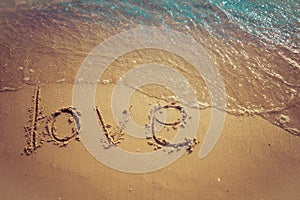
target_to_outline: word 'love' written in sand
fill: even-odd
[[[38,87],[35,91],[33,97],[33,106],[29,109],[30,115],[29,124],[24,127],[26,132],[27,144],[24,149],[25,155],[30,155],[43,145],[45,141],[65,148],[69,143],[70,140],[75,139],[76,141],[80,141],[79,135],[81,126],[80,121],[81,114],[76,108],[70,107],[63,107],[53,113],[49,116],[45,116],[43,113],[43,109],[40,105],[41,99],[40,94],[42,90]],[[187,139],[179,143],[174,144],[164,138],[158,137],[156,136],[155,123],[175,129],[179,126],[184,127],[187,114],[181,106],[173,104],[163,106],[159,105],[154,107],[150,112],[149,117],[149,124],[146,124],[151,135],[146,137],[148,145],[153,146],[155,150],[165,147],[172,147],[175,149],[185,147],[187,152],[192,153],[194,146],[199,142],[194,138],[193,140]],[[107,146],[103,145],[107,150],[110,146],[119,144],[124,139],[123,135],[124,135],[123,131],[126,126],[129,114],[127,110],[122,113],[126,116],[125,117],[120,127],[115,128],[114,131],[109,131],[112,125],[106,124],[99,108],[95,105],[95,110],[97,114],[100,125],[107,139]],[[180,112],[182,117],[176,121],[170,123],[164,122],[157,118],[155,114],[167,109],[174,109]],[[68,116],[68,123],[72,126],[70,134],[62,134],[58,132],[55,124],[58,118],[63,115]],[[41,132],[38,131],[42,124],[44,124],[45,131]]]

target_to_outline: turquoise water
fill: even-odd
[[[34,8],[41,11],[50,12],[59,12],[71,17],[79,17],[86,20],[90,20],[99,21],[107,26],[111,25],[126,26],[133,24],[146,25],[153,25],[169,27],[186,30],[193,28],[200,29],[204,29],[214,36],[219,37],[232,38],[242,40],[245,38],[245,34],[258,38],[264,42],[271,44],[273,43],[283,45],[290,49],[295,49],[299,48],[300,29],[300,1],[296,0],[284,0],[286,1],[273,0],[269,1],[265,0],[202,0],[198,1],[194,0],[190,1],[171,0],[163,1],[156,0],[148,1],[130,0],[132,1],[113,1],[94,0],[56,1],[54,4],[53,1],[31,1],[27,0],[27,3],[20,4],[18,8]],[[242,34],[235,34],[239,30]],[[3,5],[0,7],[5,7],[4,2]]]

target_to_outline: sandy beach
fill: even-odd
[[[230,52],[227,57],[212,57],[224,78],[226,93],[232,98],[227,100],[229,109],[225,111],[225,121],[221,136],[211,152],[204,159],[199,159],[198,154],[204,140],[211,118],[211,106],[204,106],[199,108],[200,115],[199,126],[192,149],[187,149],[183,156],[170,165],[156,171],[147,173],[126,173],[111,168],[95,159],[80,139],[80,133],[74,133],[75,122],[69,113],[59,110],[73,105],[72,97],[75,78],[81,64],[94,47],[112,35],[120,33],[121,29],[106,29],[94,23],[83,23],[70,19],[66,24],[60,15],[47,17],[27,14],[14,15],[12,10],[2,15],[4,20],[0,20],[0,60],[0,193],[1,199],[131,199],[205,199],[209,200],[222,199],[263,199],[267,200],[280,199],[297,200],[300,196],[300,138],[298,132],[286,131],[287,127],[274,122],[280,116],[285,117],[291,111],[291,119],[283,118],[284,123],[298,127],[299,90],[287,90],[276,83],[267,88],[256,79],[245,79],[248,77],[239,77],[236,71],[227,70],[227,65],[243,69],[244,62],[238,58],[232,59],[236,54]],[[211,97],[205,82],[193,66],[181,57],[162,50],[147,49],[130,52],[116,59],[104,73],[100,80],[96,90],[95,107],[99,108],[108,132],[113,134],[119,131],[111,110],[112,92],[121,76],[127,71],[145,63],[161,63],[181,73],[191,84],[196,92],[197,100],[203,105],[207,105]],[[141,126],[149,125],[149,109],[154,105],[180,105],[177,101],[167,98],[175,94],[160,85],[148,84],[136,90],[130,100],[129,114],[134,121]],[[135,138],[122,131],[122,135],[112,136],[119,142],[118,147],[134,153],[154,152],[160,145],[152,144],[146,139]],[[222,42],[196,32],[192,36],[206,45],[207,51],[211,55],[221,49],[225,52],[231,50]],[[164,128],[159,135],[171,141],[180,127],[170,126]],[[252,103],[256,105],[283,108],[284,112],[267,112],[263,116],[259,109],[252,109]],[[55,121],[54,130],[58,133],[57,138],[71,137],[64,142],[53,139],[47,130],[47,124]],[[241,46],[249,51],[249,55],[263,55],[262,50],[249,45],[236,42],[235,47]],[[288,81],[298,84],[298,73],[290,74]],[[177,120],[179,112],[170,112],[167,119],[171,121]],[[242,113],[235,107],[240,101],[243,108],[250,108]],[[265,64],[275,58],[265,52]],[[266,101],[262,101],[259,95],[265,92]],[[291,96],[280,96],[287,91]],[[31,119],[40,119],[34,124]],[[60,114],[54,120],[55,112]],[[284,105],[279,102],[292,102]],[[277,97],[273,91],[279,92]],[[272,96],[275,100],[269,101]]]

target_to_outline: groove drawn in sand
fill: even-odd
[[[147,143],[152,146],[154,146],[154,150],[160,149],[163,147],[168,147],[172,149],[167,152],[171,153],[180,149],[181,148],[185,147],[187,152],[190,153],[192,152],[195,146],[199,143],[196,138],[192,139],[187,138],[186,137],[184,141],[177,143],[172,143],[166,139],[161,137],[156,136],[157,132],[155,127],[155,123],[157,123],[166,127],[171,127],[175,130],[179,128],[185,128],[186,123],[187,125],[186,119],[187,121],[188,116],[186,112],[183,108],[182,106],[177,105],[176,106],[174,102],[172,105],[168,105],[162,106],[161,105],[155,106],[152,108],[148,117],[150,121],[150,125],[146,124],[146,128],[150,128],[151,136],[152,137],[146,137],[147,140],[149,140]],[[158,113],[162,113],[163,110],[167,110],[168,109],[172,109],[176,110],[180,112],[181,116],[180,118],[173,122],[164,122],[157,118],[156,114]]]
[[[99,121],[105,135],[108,141],[108,146],[104,146],[107,148],[108,148],[112,145],[116,145],[120,143],[121,143],[122,140],[124,140],[124,133],[123,131],[127,121],[125,119],[123,122],[121,128],[118,128],[118,127],[113,130],[109,130],[113,127],[112,126],[108,124],[106,125],[103,118],[99,108],[96,106],[95,105],[95,110],[96,110]]]
[[[107,130],[101,114],[99,109],[96,105],[96,110],[100,123],[101,126],[103,130],[105,135],[109,141],[113,143],[113,141],[110,137]]]
[[[27,139],[27,145],[24,149],[24,153],[27,155],[28,155],[32,154],[35,150],[41,146],[41,136],[38,132],[38,129],[39,123],[37,122],[45,118],[46,116],[43,115],[43,109],[40,109],[40,100],[41,102],[40,93],[40,89],[41,88],[37,87],[33,96],[33,106],[29,109],[30,115],[30,119],[28,122],[32,124],[30,125],[25,126],[25,130]]]
[[[46,127],[47,133],[51,138],[51,139],[47,141],[51,142],[51,141],[58,145],[62,146],[66,146],[71,139],[74,138],[77,140],[79,140],[79,136],[80,124],[80,114],[75,108],[71,107],[64,107],[60,109],[51,114],[52,115],[48,118]],[[76,126],[75,125],[72,129],[72,133],[63,137],[59,137],[59,135],[56,131],[57,129],[55,125],[56,119],[63,113],[70,115],[70,118],[68,119],[69,123],[71,123],[75,122]]]

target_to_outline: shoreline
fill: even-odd
[[[47,18],[43,17],[36,19],[34,13],[22,12],[14,16],[7,16],[3,14],[4,18],[1,23],[3,31],[0,37],[3,43],[0,47],[0,55],[3,59],[0,63],[3,67],[0,70],[1,76],[0,92],[18,90],[25,85],[36,85],[60,82],[73,84],[77,71],[84,59],[95,46],[109,37],[122,31],[122,29],[105,28],[103,24],[92,23],[88,24],[76,19],[60,18],[54,14]],[[279,49],[282,53],[277,55],[274,50],[266,49],[256,41],[245,38],[244,42],[232,42],[214,38],[207,33],[191,30],[191,35],[202,44],[210,55],[213,61],[215,61],[224,80],[227,96],[227,107],[230,112],[234,112],[238,115],[258,113],[271,122],[295,135],[299,136],[300,132],[299,128],[300,120],[297,116],[300,105],[299,97],[298,70],[287,60],[283,59],[282,54],[292,59],[296,58],[296,54],[287,54],[284,49]],[[123,56],[113,63],[121,72],[139,64],[150,62],[157,62],[173,67],[185,76],[202,96],[198,96],[199,102],[205,105],[209,102],[209,93],[201,76],[196,75],[194,68],[179,55],[175,56],[168,52],[150,51],[139,51]],[[119,78],[111,71],[106,78],[115,83]],[[281,115],[287,116],[288,123],[282,125],[280,121]],[[134,23],[132,27],[140,27]],[[126,62],[131,63],[129,68]],[[291,76],[289,71],[294,71]],[[238,53],[241,48],[242,52]]]

